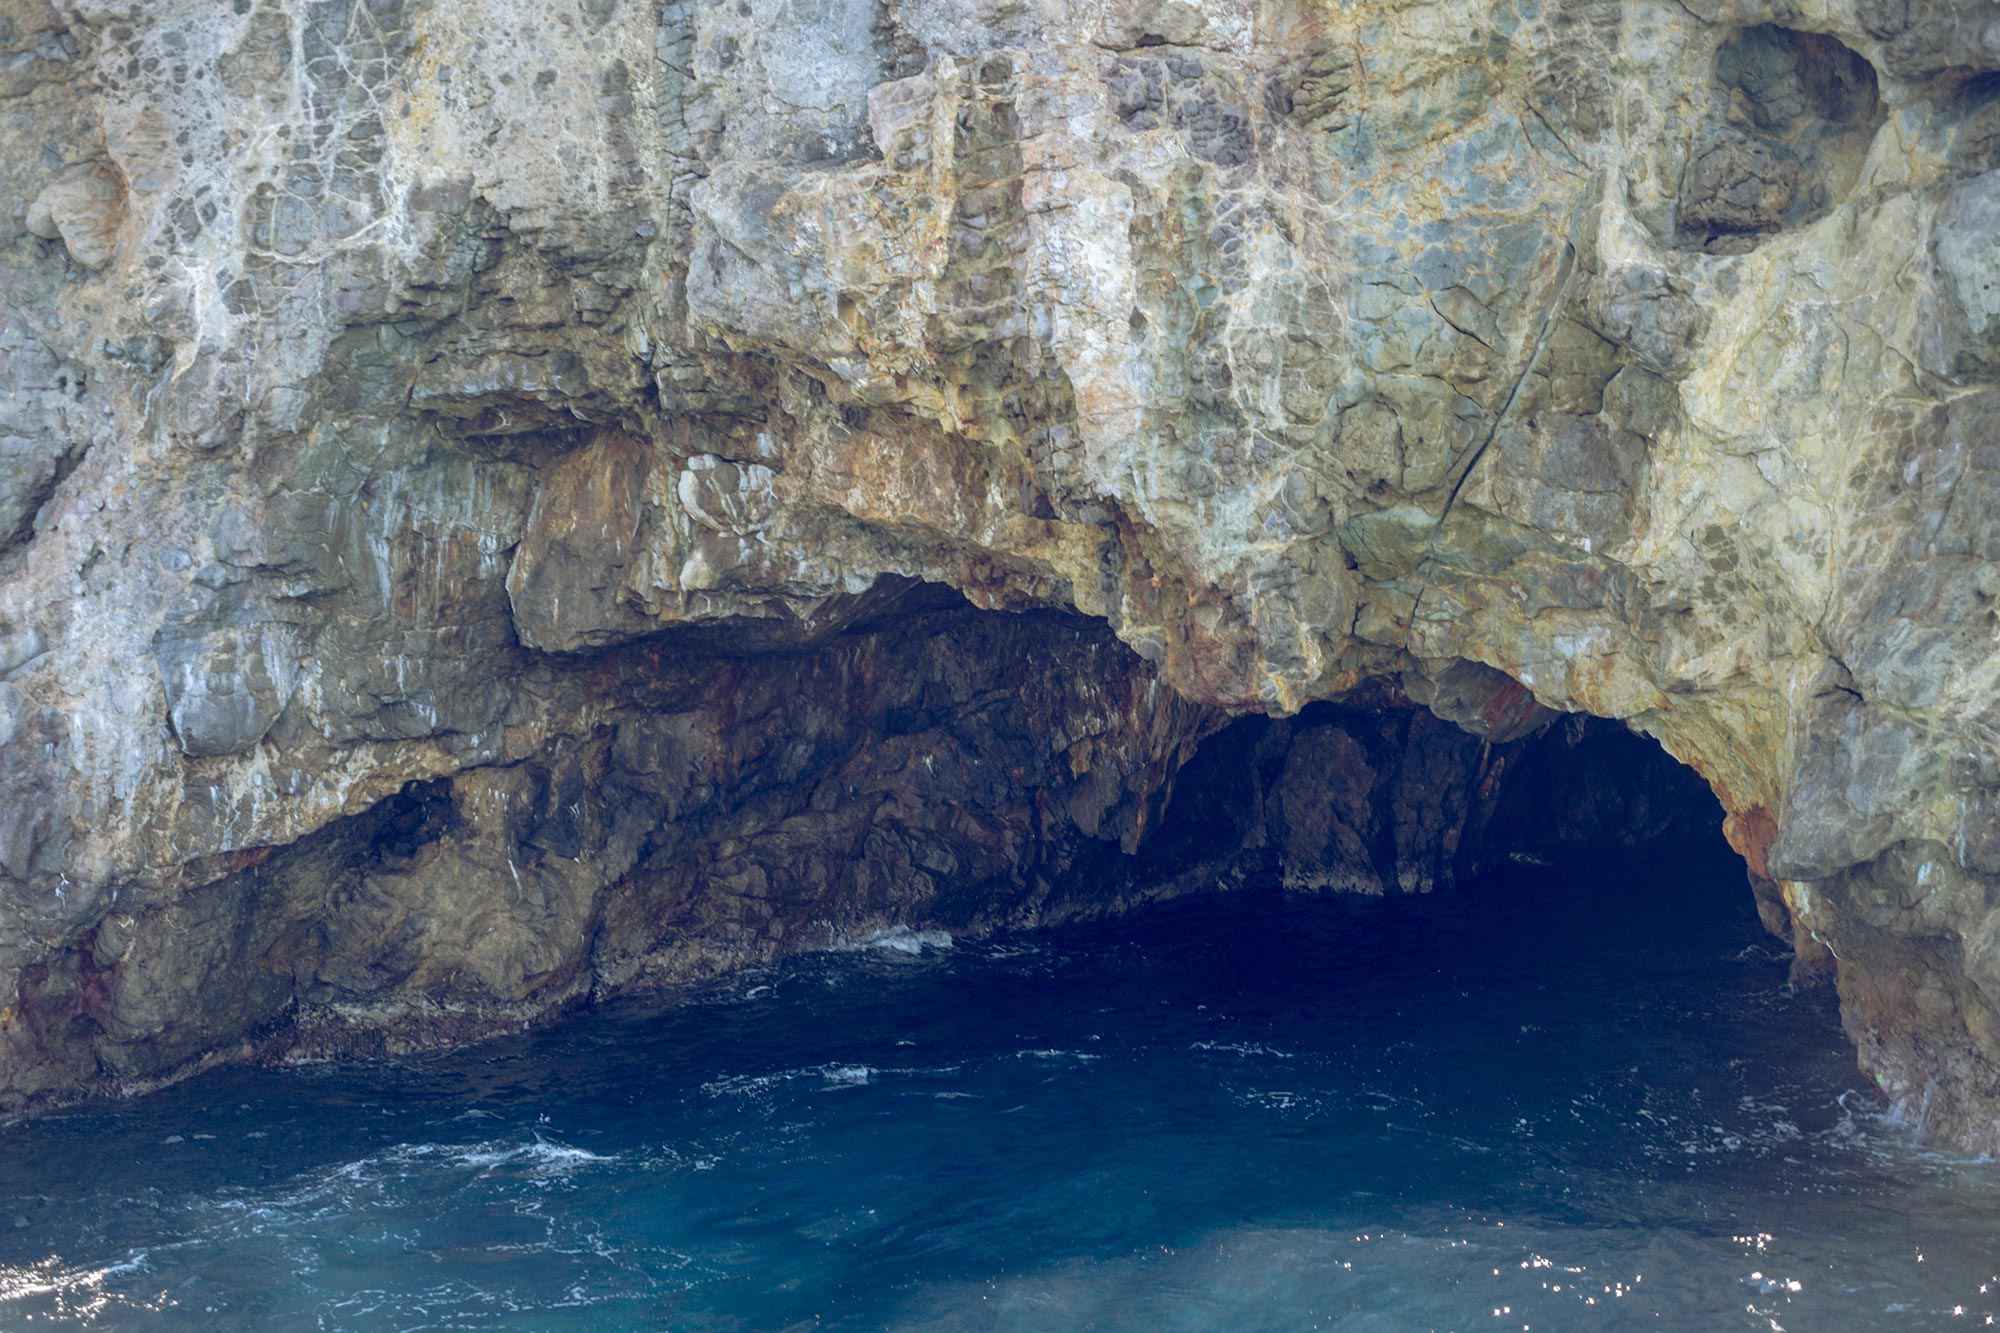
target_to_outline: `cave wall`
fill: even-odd
[[[414,784],[484,813],[416,848],[503,841],[528,771],[605,780],[599,729],[633,710],[632,653],[696,691],[721,660],[802,662],[854,627],[934,613],[912,587],[949,586],[985,610],[1069,609],[1100,622],[1199,715],[1284,714],[1391,686],[1489,743],[1539,709],[1627,720],[1707,779],[1774,922],[1835,973],[1864,1064],[1953,1144],[2000,1144],[2000,740],[1996,740],[1996,235],[2000,221],[2000,52],[1985,3],[1512,0],[232,0],[0,0],[0,701],[0,977],[15,1085],[97,1060],[84,1011],[175,912],[248,922],[231,959],[288,958],[347,898],[293,894],[275,869],[337,843]],[[1299,881],[1385,883],[1385,831],[1355,811],[1289,838],[1341,850]],[[510,946],[571,981],[501,984],[526,1008],[587,987],[555,924]],[[285,993],[360,1014],[377,963],[355,976]],[[395,955],[427,978],[425,959],[474,947],[421,931]],[[537,888],[595,911],[648,893]],[[194,1040],[132,1071],[158,1075],[215,1046]],[[155,1012],[211,1003],[162,983]],[[1357,739],[1370,774],[1397,766]]]
[[[1590,809],[1614,812],[1645,789],[1629,756],[1571,774],[1566,731],[1492,745],[1387,689],[1283,719],[1240,718],[1185,701],[1099,622],[1063,613],[982,613],[932,588],[906,588],[827,641],[782,652],[729,656],[651,640],[593,656],[563,713],[577,723],[523,754],[406,786],[294,842],[187,867],[188,884],[116,896],[111,910],[64,948],[27,964],[0,1032],[0,1106],[19,1108],[146,1089],[219,1061],[394,1054],[478,1039],[619,991],[695,982],[802,950],[851,946],[897,930],[973,935],[1105,915],[1169,896],[1273,882],[1295,892],[1432,892],[1516,847],[1595,840],[1597,825],[1552,819],[1539,802],[1551,773],[1604,784]]]
[[[18,998],[0,1024],[0,1103],[15,1106],[146,1087],[215,1059],[393,1052],[476,1038],[626,987],[695,981],[799,949],[825,948],[898,926],[973,932],[1099,912],[1195,882],[1140,880],[1132,852],[1163,816],[1181,764],[1220,717],[1160,687],[1154,673],[1096,623],[1052,612],[999,616],[962,607],[911,612],[807,650],[744,659],[640,645],[602,655],[550,688],[574,692],[561,710],[574,725],[514,755],[404,787],[288,845],[239,852],[188,870],[187,884],[123,890],[86,931],[21,967]]]

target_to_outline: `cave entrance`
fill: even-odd
[[[1290,719],[1241,718],[1207,741],[1181,772],[1161,830],[1140,855],[1160,866],[1228,862],[1236,873],[1274,877],[1294,892],[1419,893],[1448,888],[1508,865],[1546,866],[1611,854],[1654,853],[1744,885],[1744,865],[1722,837],[1723,810],[1703,780],[1650,739],[1610,720],[1572,714],[1521,740],[1491,745],[1422,709],[1315,704]]]
[[[1766,1095],[1744,1069],[1793,1061],[1826,1097],[1818,1114],[1852,1081],[1853,1061],[1828,990],[1804,996],[1779,906],[1766,902],[1722,832],[1723,808],[1702,779],[1652,740],[1615,721],[1571,714],[1522,739],[1492,745],[1422,709],[1378,699],[1371,707],[1317,704],[1288,719],[1241,718],[1211,737],[1181,771],[1161,832],[1140,856],[1223,868],[1224,892],[1103,928],[1189,954],[1194,1001],[1241,1024],[1213,1042],[1277,1050],[1319,1025],[1359,1080],[1499,1139],[1555,1109],[1584,1137],[1697,1123],[1721,1089],[1736,1103]],[[1788,1142],[1798,1113],[1790,1109],[1686,1138],[1708,1153],[1724,1142]],[[1209,946],[1170,943],[1190,935],[1213,939]]]

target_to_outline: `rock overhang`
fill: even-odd
[[[1936,1128],[1977,1147],[1999,1044],[1990,977],[1995,759],[1990,478],[1995,55],[1980,5],[1559,5],[946,3],[394,3],[333,7],[265,1],[231,8],[16,3],[0,111],[9,194],[28,202],[7,243],[0,617],[6,676],[5,964],[23,977],[129,908],[178,911],[263,848],[292,846],[415,784],[553,763],[616,711],[610,652],[803,653],[925,583],[993,609],[1071,608],[1101,620],[1195,710],[1284,714],[1394,678],[1445,716],[1503,730],[1542,708],[1627,719],[1708,779],[1738,850],[1789,910],[1802,953],[1831,949],[1871,1068],[1905,1093],[1936,1075]]]

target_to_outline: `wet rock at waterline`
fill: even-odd
[[[1865,1068],[1957,1146],[2000,1142],[2000,814],[1994,173],[2000,170],[2000,45],[1972,0],[1806,11],[1757,3],[1166,4],[393,0],[356,4],[0,0],[0,450],[0,1086],[11,1106],[151,1084],[219,1059],[459,1040],[619,986],[690,976],[874,924],[1041,919],[1189,884],[1226,853],[1279,857],[1299,889],[1416,890],[1448,881],[1505,795],[1509,754],[1561,712],[1625,721],[1707,780],[1771,924],[1836,983]],[[1289,721],[1201,816],[1219,842],[1175,841],[1202,739],[1249,714]],[[1314,729],[1299,710],[1330,701],[1348,722]],[[1087,861],[1103,899],[1064,900]]]

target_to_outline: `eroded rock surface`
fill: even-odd
[[[15,1103],[156,1080],[249,1047],[453,1038],[643,977],[683,977],[851,922],[1014,919],[1074,856],[1138,862],[1178,765],[1227,717],[1398,692],[1469,732],[1386,712],[1376,734],[1297,739],[1286,765],[1369,774],[1367,810],[1282,786],[1274,829],[1301,885],[1423,887],[1454,857],[1480,764],[1558,711],[1626,720],[1708,779],[1774,923],[1836,978],[1866,1068],[1955,1145],[2000,1147],[2000,343],[2000,34],[1985,1],[1429,0],[1015,0],[0,0],[0,498],[0,1085]],[[1433,793],[1431,816],[1383,822],[1405,788]],[[911,745],[913,734],[991,755],[992,770]],[[1013,620],[941,610],[940,586]]]

